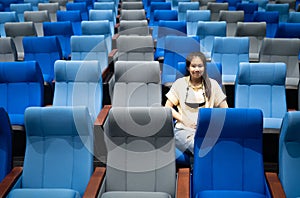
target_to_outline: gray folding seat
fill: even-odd
[[[227,36],[234,36],[236,31],[237,26],[237,22],[243,22],[244,20],[244,11],[241,10],[237,11],[229,11],[221,10],[219,14],[219,21],[226,21],[227,24],[226,27],[227,28],[226,33]]]
[[[50,22],[50,19],[49,14],[47,10],[42,10],[44,11],[25,11],[24,14],[24,21],[27,22],[32,21],[34,24],[37,34],[37,36],[44,36],[43,27],[43,22]]]

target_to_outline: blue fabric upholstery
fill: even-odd
[[[262,152],[263,119],[262,111],[258,109],[220,108],[201,108],[199,111],[199,116],[195,138],[194,157],[194,161],[192,191],[193,197],[270,197],[268,188],[265,182],[264,172],[264,168]]]
[[[189,36],[196,36],[198,21],[210,21],[210,10],[187,10],[186,15],[187,34]]]
[[[95,121],[102,107],[102,77],[100,67],[98,61],[61,61],[55,61],[55,88],[53,102],[53,106],[87,106],[91,117],[92,121]]]
[[[279,25],[275,35],[275,38],[300,38],[300,23],[296,23],[280,22]]]
[[[222,80],[223,84],[235,84],[235,80],[237,73],[238,67],[240,62],[249,62],[249,47],[250,43],[248,37],[215,37],[214,39],[214,43],[212,53],[212,61],[215,62],[221,63],[222,67]]]
[[[54,78],[54,61],[62,59],[62,53],[61,48],[59,44],[58,38],[55,36],[45,36],[43,37],[24,37],[23,39],[24,55],[24,60],[27,61],[33,61],[33,60],[38,62],[43,74],[44,81],[49,83],[51,84]]]
[[[40,197],[55,197],[59,196],[74,197],[79,197],[83,195],[93,171],[93,125],[87,107],[32,107],[26,109],[25,114],[26,140],[26,149],[24,161],[23,172],[13,190],[9,193],[9,197],[33,197],[37,195]]]
[[[200,51],[200,47],[198,39],[196,37],[176,36],[166,36],[165,39],[164,60],[161,77],[162,75],[162,84],[170,83],[174,82],[179,74],[176,74],[183,70],[179,68],[178,63],[181,62],[185,62],[185,57],[192,52],[195,52]]]
[[[237,6],[237,4],[241,3],[243,1],[241,0],[216,0],[216,2],[225,3],[227,2],[228,4],[228,10],[233,11],[235,11]]]
[[[178,5],[178,20],[181,21],[186,21],[186,16],[187,10],[199,10],[200,5],[198,1],[196,2],[179,2]]]
[[[113,16],[113,21],[115,25],[116,23],[116,19],[118,11],[118,9],[116,5],[115,6],[115,2],[111,1],[106,1],[108,2],[94,2],[94,8],[92,9],[99,10],[112,10]]]
[[[70,2],[66,4],[66,10],[69,11],[74,10],[78,10],[80,11],[82,20],[88,20],[88,14],[86,2]]]
[[[116,34],[115,33],[114,29],[115,27],[115,17],[112,10],[90,10],[89,13],[89,20],[92,21],[107,20],[109,21],[110,33],[112,35]],[[104,27],[98,27],[97,28],[101,29]]]
[[[57,21],[71,21],[72,26],[74,34],[75,35],[81,35],[81,22],[82,20],[81,15],[79,10],[76,10],[72,11],[57,11]]]
[[[6,33],[5,31],[4,24],[7,22],[18,22],[18,19],[15,11],[10,11],[12,12],[0,12],[0,36],[2,37],[6,37]]]
[[[9,118],[7,113],[3,107],[0,107],[0,154],[0,159],[1,163],[0,170],[0,183],[4,177],[11,171],[12,165],[12,129]]]
[[[10,11],[10,4],[14,3],[18,3],[18,0],[0,0],[0,4],[3,6],[3,10],[6,11]]]
[[[85,36],[84,35],[80,36],[72,36],[71,39],[71,60],[95,60],[99,61],[100,68],[103,73],[108,66],[108,49],[105,41],[108,40],[102,35],[95,35],[93,36],[89,35]]]
[[[154,14],[155,10],[171,10],[171,3],[169,2],[151,2],[149,10],[151,11],[147,12],[147,17],[149,20],[149,25],[151,26],[155,24],[153,24],[154,20]],[[158,21],[157,22],[158,24]]]
[[[12,125],[24,125],[24,112],[27,107],[32,106],[42,106],[44,99],[44,87],[43,89],[44,82],[43,78],[42,73],[38,64],[36,61],[24,61],[22,62],[0,62],[0,95],[3,97],[0,97],[0,106],[4,108],[7,112],[9,116]]]
[[[19,22],[24,22],[24,11],[32,11],[32,7],[30,3],[17,3],[13,4],[10,4],[10,9],[11,11],[15,11],[18,17]]]
[[[285,83],[286,67],[285,63],[240,63],[235,88],[235,108],[257,108],[262,110],[264,118],[264,132],[272,131],[269,132],[276,132],[278,133],[284,116],[287,110],[286,103]]]
[[[279,22],[287,22],[289,17],[289,4],[272,4],[268,3],[266,6],[266,11],[275,11],[279,13]]]
[[[266,35],[266,37],[273,38],[274,38],[278,27],[279,21],[279,13],[275,11],[256,11],[254,12],[253,21],[256,22],[264,22],[264,20],[267,24]]]
[[[300,135],[299,131],[300,125],[300,114],[299,110],[294,112],[287,112],[284,117],[283,122],[281,127],[279,143],[279,160],[278,164],[279,168],[279,176],[280,180],[285,192],[286,197],[299,197],[300,195],[299,183],[300,173],[299,169],[300,163],[300,159],[299,155],[300,149]]]
[[[69,59],[70,57],[71,52],[70,41],[70,37],[74,34],[72,25],[70,21],[62,21],[58,22],[44,22],[43,25],[44,36],[57,36],[61,47],[62,53],[64,59]]]
[[[243,2],[245,3],[241,2],[243,3],[237,3],[236,8],[236,10],[243,10],[244,12],[244,22],[252,22],[253,20],[253,16],[255,11],[258,11],[258,3],[250,2]]]

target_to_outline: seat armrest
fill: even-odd
[[[267,172],[265,173],[267,181],[270,191],[271,194],[273,198],[285,198],[286,196],[281,183],[276,173],[271,172]]]
[[[112,38],[112,49],[117,49],[117,40],[120,35],[119,33],[115,33]]]
[[[181,168],[178,170],[177,183],[177,188],[176,197],[179,198],[189,198],[190,196],[190,169],[188,168]]]
[[[108,55],[108,61],[110,72],[114,72],[114,63],[117,58],[117,56],[116,58],[118,50],[116,49],[112,49],[112,50]]]
[[[23,169],[22,167],[14,167],[11,172],[4,178],[0,184],[0,197],[6,197],[14,185],[17,181],[20,176],[21,176]]]
[[[93,198],[97,197],[101,186],[102,186],[104,180],[106,169],[103,167],[96,167],[96,168],[90,179],[87,187],[83,196],[85,198]]]
[[[105,105],[100,112],[97,117],[94,123],[94,125],[101,126],[103,128],[104,123],[107,117],[108,113],[112,106],[110,105]]]

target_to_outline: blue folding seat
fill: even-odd
[[[253,16],[255,11],[258,11],[258,3],[253,3],[255,2],[250,3],[251,2],[247,3],[238,3],[236,7],[236,10],[243,10],[244,12],[244,22],[252,22],[253,20]]]
[[[237,4],[241,3],[243,1],[241,0],[217,0],[216,2],[224,3],[227,2],[228,4],[228,10],[230,10],[235,11],[237,6]]]
[[[57,20],[58,22],[63,21],[69,21],[71,22],[74,34],[75,35],[81,35],[81,22],[82,20],[81,15],[79,10],[75,10],[71,11],[57,11]]]
[[[257,3],[258,5],[258,11],[266,11],[266,5],[270,2],[267,0],[249,0],[250,3]]]
[[[95,0],[73,0],[74,3],[82,3],[82,2],[86,3],[86,7],[88,11],[89,10],[93,8],[93,4]]]
[[[2,37],[6,37],[6,34],[4,24],[7,22],[18,22],[18,17],[17,19],[16,12],[14,11],[10,11],[12,12],[0,12],[0,36]]]
[[[115,2],[111,1],[109,2],[95,2],[94,5],[93,9],[98,10],[112,10],[113,14],[114,22],[115,25],[117,21],[118,10],[116,4],[115,6]]]
[[[278,27],[279,21],[279,13],[275,11],[256,11],[258,12],[254,12],[253,21],[254,22],[265,22],[267,23],[266,32],[266,37],[270,38],[274,38]]]
[[[263,114],[263,127],[264,133],[278,134],[281,126],[283,117],[287,111],[286,98],[285,85],[286,67],[285,63],[266,63],[263,62],[259,63],[240,63],[237,75],[235,87],[235,92],[234,96],[235,100],[234,108],[257,108],[262,110]]]
[[[5,97],[0,97],[0,106],[4,108],[7,112],[9,116],[12,125],[24,126],[24,113],[26,108],[30,106],[43,106],[44,98],[44,82],[42,73],[40,67],[36,61],[25,61],[19,62],[0,62],[0,95]]]
[[[294,23],[282,22],[280,23],[279,23],[275,36],[275,38],[300,38],[300,23]]]
[[[290,12],[289,15],[288,22],[291,23],[300,23],[300,12]]]
[[[1,163],[0,172],[0,183],[6,175],[11,171],[12,167],[12,129],[11,125],[10,120],[7,113],[3,107],[0,107],[0,140],[1,138],[0,145],[0,159]]]
[[[186,18],[187,10],[199,10],[200,6],[199,2],[179,2],[178,5],[178,20],[181,21],[186,21]]]
[[[44,36],[56,36],[58,39],[61,47],[63,58],[67,60],[70,59],[71,50],[70,43],[70,38],[73,34],[74,35],[72,24],[70,21],[61,21],[59,22],[44,22],[43,24]]]
[[[187,10],[186,15],[186,20],[187,32],[187,36],[196,36],[198,22],[201,21],[210,21],[210,11],[208,10]]]
[[[24,0],[24,3],[30,3],[32,7],[33,12],[34,11],[37,11],[38,9],[38,4],[41,3],[46,3],[50,1],[47,0]]]
[[[222,81],[224,85],[234,85],[236,80],[236,77],[240,61],[241,62],[249,62],[249,47],[250,43],[248,37],[215,37],[214,39],[214,43],[212,53],[211,61],[221,63],[222,67]]]
[[[200,41],[200,51],[204,53],[208,60],[210,60],[214,42],[214,38],[218,36],[219,37],[226,37],[226,25],[227,25],[225,21],[199,21],[197,24],[196,36],[198,36]]]
[[[18,21],[20,22],[24,22],[24,11],[32,11],[32,7],[30,3],[18,3],[16,4],[10,4],[10,9],[11,11],[15,11],[18,17]]]
[[[18,3],[18,0],[0,0],[0,4],[2,5],[2,10],[5,11],[10,11],[10,4],[14,3],[14,4]]]
[[[289,4],[272,4],[268,3],[266,6],[266,11],[277,11],[279,14],[279,22],[286,22],[288,21],[289,13]]]
[[[90,10],[89,11],[89,21],[99,21],[108,20],[110,25],[111,36],[115,34],[115,18],[112,10],[96,10],[92,9]]]
[[[190,2],[190,0],[171,0],[171,4],[172,10],[178,10],[178,3],[181,2]]]
[[[77,3],[73,2],[74,3],[70,2],[66,4],[66,10],[69,11],[74,10],[78,10],[80,11],[82,20],[88,20],[88,12],[86,2],[75,2]]]
[[[38,62],[42,72],[44,81],[49,84],[51,85],[53,80],[54,80],[54,64],[56,60],[58,60],[62,59],[62,52],[59,43],[58,38],[54,36],[46,36],[42,37],[26,37],[23,39],[24,53],[24,60],[27,61],[36,61]]]
[[[171,10],[171,3],[169,2],[164,2],[166,1],[161,2],[151,1],[150,6],[146,14],[146,16],[149,20],[149,24],[151,24],[153,20],[154,15],[154,11],[157,10]]]

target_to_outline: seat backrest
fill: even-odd
[[[257,3],[258,5],[258,11],[266,11],[266,5],[270,2],[267,0],[251,0],[252,3]]]
[[[17,3],[15,4],[10,4],[10,9],[11,11],[15,11],[18,17],[18,21],[20,22],[24,22],[24,11],[32,11],[32,7],[30,3]]]
[[[57,20],[57,11],[61,10],[60,9],[59,4],[58,2],[53,3],[49,2],[44,2],[46,3],[39,3],[38,6],[38,10],[41,11],[45,10],[48,11],[51,23],[52,22],[56,22]]]
[[[149,14],[147,11],[147,16],[149,19],[149,25],[152,25],[153,24],[154,16],[154,11],[157,10],[171,10],[171,3],[169,2],[151,2],[150,4],[149,11],[150,9]]]
[[[120,20],[146,20],[146,16],[145,11],[144,9],[141,9],[137,10],[121,10],[120,16]]]
[[[250,2],[243,2],[245,3],[241,2],[243,3],[237,3],[236,10],[240,10],[244,11],[244,22],[252,22],[253,20],[253,16],[255,11],[258,11],[258,3]]]
[[[55,62],[55,88],[53,102],[53,106],[87,106],[92,120],[95,121],[102,107],[102,77],[101,72],[98,61],[65,61],[61,60]]]
[[[74,34],[75,35],[80,35],[82,34],[81,29],[81,22],[82,20],[81,15],[79,10],[72,10],[68,11],[57,11],[57,21],[69,21],[71,22]]]
[[[82,35],[83,36],[72,36],[71,39],[71,59],[72,61],[77,60],[97,60],[101,69],[101,72],[104,72],[108,65],[108,50],[106,45],[105,38],[103,35],[86,36]]]
[[[266,37],[266,22],[238,22],[236,31],[235,36],[242,37],[248,37],[250,40],[249,53],[249,57],[250,61],[258,61],[259,59],[259,54],[263,39]]]
[[[47,10],[42,10],[44,11],[25,11],[24,14],[24,20],[25,22],[32,21],[34,24],[37,34],[37,36],[44,36],[43,29],[43,22],[50,22],[50,19],[49,14]]]
[[[266,37],[270,38],[274,38],[278,27],[279,21],[279,13],[275,11],[256,11],[254,12],[253,21],[256,22],[265,22],[267,23],[266,36]]]
[[[300,23],[293,23],[285,22],[281,22],[280,24],[279,22],[278,28],[275,35],[275,38],[300,38]]]
[[[226,34],[228,36],[234,36],[236,32],[237,24],[239,22],[243,22],[244,20],[244,11],[238,10],[240,11],[231,11],[221,10],[219,14],[219,21],[226,21],[226,29],[227,27]]]
[[[259,57],[259,62],[284,62],[286,65],[286,88],[289,89],[297,89],[300,74],[299,73],[299,67],[298,58],[300,47],[300,39],[298,38],[265,38],[263,41],[260,52]]]
[[[31,36],[36,37],[37,35],[37,33],[33,22],[8,22],[6,23],[5,24],[5,28],[6,36],[8,37],[12,37],[15,43],[15,44],[17,51],[18,56],[18,60],[23,60],[24,58],[24,52],[23,43],[22,41],[23,37],[29,37]]]
[[[152,35],[154,39],[157,39],[158,35],[159,22],[160,20],[171,21],[178,21],[178,14],[177,10],[158,10],[160,9],[153,11],[153,15],[152,19],[150,18],[149,26],[151,26],[153,28]]]
[[[279,22],[287,22],[289,17],[289,4],[272,4],[268,3],[266,6],[266,11],[277,11],[279,14]]]
[[[118,32],[121,35],[133,35],[146,36],[150,34],[150,33],[147,20],[133,20],[129,21],[125,20],[121,20]]]
[[[186,18],[187,34],[189,36],[195,36],[197,31],[197,25],[199,21],[210,21],[210,11],[208,10],[187,10],[186,14]]]
[[[207,5],[207,9],[211,11],[211,21],[218,21],[219,19],[219,14],[221,10],[228,10],[228,2],[221,3],[215,2],[208,2]]]
[[[9,37],[2,37],[4,38],[0,38],[0,61],[3,62],[10,62],[17,61],[17,52],[13,39]]]
[[[278,175],[284,190],[287,197],[295,197],[299,196],[300,192],[298,186],[298,180],[300,176],[300,172],[298,168],[299,162],[300,161],[299,154],[299,144],[300,138],[299,134],[300,120],[300,115],[298,110],[293,112],[288,112],[285,114],[281,128],[279,142],[279,162],[278,160],[279,173]]]
[[[86,188],[93,171],[93,130],[90,116],[87,107],[32,107],[25,110],[25,117],[26,139],[26,153],[24,159],[23,172],[21,180],[21,184],[23,188],[63,188],[76,190],[82,196]]]
[[[222,67],[222,80],[224,84],[234,84],[237,73],[238,67],[240,62],[249,62],[249,38],[247,37],[215,37],[214,40],[214,44],[212,52],[212,61],[221,63]]]
[[[187,10],[199,10],[199,6],[200,7],[198,0],[197,2],[179,2],[178,5],[178,20],[181,21],[186,21],[186,18]]]
[[[112,10],[93,10],[93,9],[89,11],[89,21],[97,21],[108,20],[109,22],[110,27],[111,35],[114,35],[115,33],[115,29],[114,31],[115,25],[115,17]]]
[[[266,196],[268,192],[265,182],[263,156],[262,151],[263,125],[262,118],[263,116],[261,110],[257,109],[237,108],[201,108],[199,111],[199,117],[195,136],[194,157],[193,180],[192,185],[193,197],[199,196],[200,197],[207,192],[208,194],[215,191],[221,192],[215,195],[229,195],[225,191],[234,191],[242,196],[244,192],[257,193],[256,195]],[[235,121],[239,118],[239,122]]]
[[[3,107],[0,107],[0,140],[1,138],[0,145],[0,155],[1,165],[2,163],[0,170],[0,183],[4,177],[11,171],[12,167],[12,129],[9,118],[7,113]]]
[[[0,62],[0,95],[5,97],[0,97],[0,106],[4,108],[7,112],[9,116],[12,125],[24,125],[24,112],[27,107],[32,106],[43,106],[44,98],[44,82],[42,73],[38,64],[36,61],[25,61],[19,62]]]
[[[204,53],[207,58],[210,60],[213,47],[214,38],[217,36],[220,37],[226,37],[226,25],[227,25],[225,21],[200,21],[197,23],[197,27],[196,36],[198,36],[200,40],[200,51]]]
[[[0,1],[2,8],[2,10],[5,11],[10,11],[10,4],[15,3],[19,3],[19,1],[17,0],[2,0]]]
[[[88,20],[88,14],[86,2],[82,1],[84,2],[70,2],[66,4],[66,9],[67,11],[72,10],[79,10],[81,14],[82,20]]]
[[[262,110],[264,118],[278,118],[281,120],[287,110],[286,104],[285,81],[286,65],[283,63],[240,63],[235,87],[235,108],[257,108]]]
[[[62,52],[57,37],[53,36],[45,36],[43,37],[24,37],[23,41],[24,51],[24,60],[27,61],[33,61],[33,60],[38,62],[41,68],[41,70],[43,74],[44,81],[49,83],[51,84],[54,78],[54,64],[56,60],[58,60],[62,59]]]
[[[162,84],[170,83],[174,82],[177,78],[178,74],[181,70],[179,67],[179,63],[181,62],[185,62],[186,57],[192,52],[199,52],[200,50],[200,46],[199,41],[198,39],[194,37],[174,36],[166,36],[165,41],[165,46],[164,59],[161,77],[162,77]]]
[[[117,61],[115,65],[115,69],[114,78],[115,82],[113,87],[112,102],[113,107],[137,106],[144,107],[157,106],[161,106],[161,98],[162,100],[161,91],[160,68],[158,61]]]
[[[145,36],[125,35],[120,35],[117,39],[117,44],[118,54],[117,56],[118,60],[129,61],[129,60],[134,61],[153,61],[154,59],[154,54],[153,56],[154,50],[154,46],[153,39],[151,35]]]
[[[171,4],[172,10],[177,10],[178,12],[178,6],[179,2],[190,2],[190,0],[171,0]]]
[[[106,2],[94,2],[94,6],[93,9],[96,10],[112,10],[114,20],[114,24],[116,24],[116,19],[118,11],[118,9],[114,1],[108,1]]]
[[[141,1],[136,1],[132,2],[122,2],[121,7],[122,10],[133,10],[144,9],[143,2]]]
[[[170,109],[162,107],[114,107],[110,110],[104,130],[106,135],[106,145],[108,149],[107,165],[106,170],[106,191],[130,191],[163,192],[168,193],[170,197],[175,197],[176,176],[175,175],[175,150],[172,115]]]
[[[112,50],[112,35],[113,37],[110,27],[110,22],[107,20],[101,20],[99,21],[82,21],[81,25],[82,31],[82,35],[103,35],[105,39],[106,45],[109,52]]]
[[[291,23],[300,23],[300,12],[290,12],[289,15],[288,22]]]

